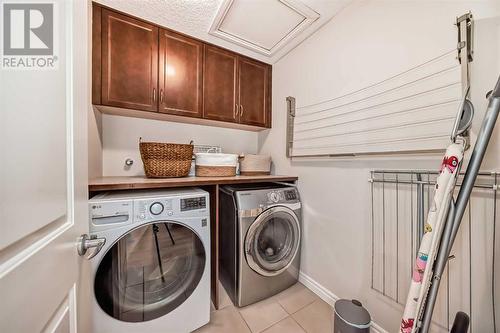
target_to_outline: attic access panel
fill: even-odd
[[[221,6],[217,15],[210,29],[211,34],[267,56],[271,56],[279,50],[318,19],[320,15],[318,13],[296,0],[268,0],[264,1],[246,0],[225,0]]]

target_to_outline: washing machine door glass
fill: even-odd
[[[162,222],[144,225],[131,231],[123,236],[107,251],[99,265],[95,276],[94,287],[95,296],[98,304],[107,314],[116,319],[127,322],[139,322],[151,320],[167,314],[176,308],[191,296],[201,279],[205,267],[206,255],[202,242],[196,233],[187,226],[172,221]]]
[[[245,250],[247,262],[252,269],[261,275],[270,276],[274,276],[279,274],[286,270],[291,264],[298,252],[300,245],[300,226],[299,221],[295,213],[287,207],[281,206],[276,206],[266,210],[257,217],[248,230],[245,241]]]

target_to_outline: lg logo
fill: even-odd
[[[34,3],[32,4],[4,4],[3,10],[4,20],[3,35],[4,39],[4,55],[53,55],[53,32],[54,28],[53,21],[54,21],[53,4],[41,3]]]
[[[3,13],[3,51],[2,68],[19,69],[51,69],[55,68],[54,64],[57,59],[54,36],[55,31],[54,3],[4,3],[2,7]]]

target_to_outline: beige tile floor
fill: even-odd
[[[212,309],[210,323],[195,331],[197,333],[320,333],[333,333],[333,311],[330,306],[301,284],[298,283],[288,289],[272,297],[257,303],[241,308],[235,307],[221,286],[222,295],[219,310]]]

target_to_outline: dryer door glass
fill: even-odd
[[[260,274],[267,276],[271,276],[279,274],[289,267],[297,254],[300,244],[300,227],[298,219],[294,212],[288,208],[280,206],[276,206],[265,211],[260,215],[256,219],[249,229],[246,238],[246,245],[247,261],[250,267]]]
[[[127,322],[139,322],[151,320],[167,314],[176,308],[191,296],[201,279],[205,267],[206,255],[202,242],[196,233],[191,229],[181,224],[170,221],[144,225],[124,235],[105,254],[97,270],[94,283],[94,290],[98,304],[109,315],[116,319]]]

